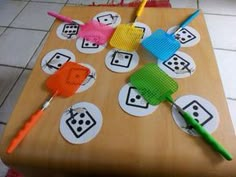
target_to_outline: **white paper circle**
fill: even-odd
[[[136,28],[139,28],[143,30],[144,35],[143,35],[141,40],[140,43],[145,39],[151,35],[152,33],[152,32],[149,26],[146,24],[139,22],[135,22],[134,25]]]
[[[197,44],[200,40],[200,34],[193,28],[189,26],[187,26],[181,30],[175,35],[176,39],[180,42],[182,48],[183,47],[191,47]],[[177,30],[178,26],[175,26],[168,29],[167,33],[171,33],[176,30]]]
[[[101,51],[106,47],[107,43],[103,45],[99,45],[86,40],[82,38],[78,38],[76,42],[76,47],[78,50],[79,51],[82,53],[88,54],[92,54],[97,53]]]
[[[154,106],[147,103],[145,99],[137,92],[137,89],[130,84],[125,84],[121,89],[118,97],[119,103],[122,109],[129,114],[140,117],[148,115],[152,113],[156,110],[158,106]]]
[[[139,61],[139,57],[137,53],[138,52],[132,51],[134,52],[129,52],[117,49],[111,49],[107,54],[105,58],[105,63],[108,69],[115,72],[121,73],[128,72],[132,70],[138,65]]]
[[[60,122],[60,131],[62,136],[69,142],[73,144],[81,144],[86,143],[93,139],[99,132],[102,126],[102,121],[103,123],[101,111],[93,104],[86,102],[81,102],[76,104],[75,104],[66,110],[62,115]]]
[[[45,55],[41,62],[41,67],[44,72],[48,74],[52,74],[56,72],[63,64],[69,61],[74,62],[76,61],[75,56],[72,52],[66,49],[57,49],[50,52]]]
[[[165,61],[158,60],[158,66],[164,71],[171,77],[176,78],[183,78],[191,76],[196,70],[196,66],[194,60],[187,54],[183,52],[179,51],[177,51],[173,56]]]
[[[83,22],[78,20],[73,20],[79,24],[79,25],[76,24],[62,23],[59,25],[56,31],[57,36],[61,39],[65,40],[76,39],[77,37],[78,32],[80,28],[80,25],[84,24]]]
[[[86,79],[84,81],[80,86],[78,90],[77,89],[76,93],[80,93],[88,89],[95,83],[96,79],[97,76],[96,71],[91,65],[83,63],[78,63],[81,64],[81,65],[86,67],[89,68],[90,72]]]
[[[201,97],[194,95],[186,95],[177,99],[175,102],[178,105],[185,111],[187,112],[196,120],[210,133],[214,132],[217,128],[219,124],[219,115],[216,108],[215,107],[211,102]],[[172,115],[175,122],[178,126],[180,128],[185,132],[191,135],[198,136],[198,135],[192,127],[187,125],[184,119],[174,106],[172,106]]]
[[[99,13],[94,17],[93,18],[93,19],[98,21],[99,22],[112,27],[114,28],[118,26],[121,22],[121,18],[119,14],[115,12],[111,11],[106,11],[104,12]]]

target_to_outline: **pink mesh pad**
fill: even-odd
[[[93,20],[92,20],[83,25],[81,25],[81,27],[79,31],[78,36],[83,38],[91,42],[95,43],[99,45],[105,44],[109,39],[113,33],[114,31],[115,30],[111,27],[103,24],[97,21]]]

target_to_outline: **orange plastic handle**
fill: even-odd
[[[7,153],[9,154],[13,152],[14,150],[24,138],[28,133],[30,130],[36,123],[40,118],[43,113],[43,109],[41,109],[39,110],[31,116],[31,118],[25,123],[23,127],[12,140],[10,144],[7,149]]]

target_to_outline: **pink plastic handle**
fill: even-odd
[[[48,15],[52,16],[60,20],[65,22],[72,23],[73,22],[72,18],[61,15],[53,11],[48,11]]]

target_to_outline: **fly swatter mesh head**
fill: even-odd
[[[127,51],[133,51],[137,49],[140,43],[140,41],[143,35],[143,30],[139,28],[136,28],[130,24],[122,24],[118,26],[113,34],[111,39],[110,41],[110,45],[115,48]]]
[[[90,73],[90,70],[86,67],[74,62],[66,62],[56,73],[52,75],[47,79],[46,84],[47,88],[54,94],[54,93],[58,93],[57,95],[63,96],[66,97],[72,96],[77,90]]]
[[[158,59],[165,61],[166,60],[170,58],[180,47],[180,43],[179,41],[175,39],[175,37],[170,34],[166,33],[164,30],[160,29],[157,29],[153,34],[142,41],[142,46]]]
[[[138,92],[142,95],[147,102],[153,105],[156,105],[165,100],[175,92],[177,91],[178,87],[178,86],[177,82],[170,77],[164,72],[155,64],[151,63],[152,64],[147,64],[142,68],[137,71],[133,74],[132,74],[130,78],[130,82],[133,86],[137,88]]]

